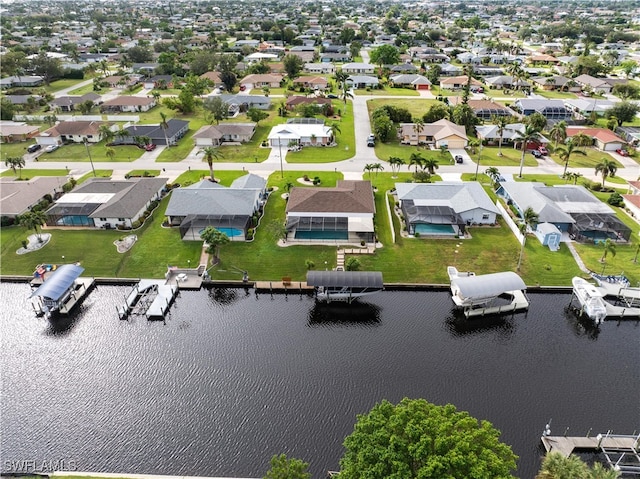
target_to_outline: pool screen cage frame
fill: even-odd
[[[460,214],[456,213],[451,207],[439,205],[423,206],[416,206],[412,200],[403,200],[402,207],[407,226],[407,230],[409,234],[414,234],[414,229],[417,224],[449,225],[458,227],[460,234],[464,234],[467,223]]]
[[[234,228],[242,231],[245,236],[251,220],[251,216],[241,215],[220,215],[213,214],[209,215],[189,215],[182,221],[179,228],[182,239],[191,231],[192,240],[200,240],[199,235],[195,235],[195,231],[211,226],[217,229],[222,228]]]
[[[632,232],[632,230],[619,220],[616,216],[608,214],[588,213],[575,213],[570,216],[575,220],[575,224],[571,224],[568,232],[578,240],[583,242],[604,240],[609,238],[616,242],[629,242]],[[586,232],[592,232],[594,236],[583,234]]]
[[[286,227],[288,232],[294,229],[298,231],[348,231],[348,217],[310,217],[302,216],[300,217],[292,217],[288,218]]]

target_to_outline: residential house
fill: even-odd
[[[355,89],[370,88],[376,88],[379,86],[379,82],[378,78],[374,76],[362,75],[351,75],[347,78],[346,83]]]
[[[29,107],[31,104],[37,108],[40,103],[43,99],[43,97],[38,95],[4,95],[2,98],[10,103],[15,106],[22,108]]]
[[[253,226],[252,220],[255,214],[261,211],[267,196],[265,179],[253,174],[248,174],[235,180],[228,188],[206,179],[187,187],[174,189],[165,213],[171,226],[178,226],[183,240],[201,241],[200,234],[206,227],[211,226],[226,234],[232,241],[245,241],[249,229]]]
[[[481,185],[476,182],[439,182],[435,183],[395,183],[396,193],[406,224],[408,233],[432,236],[464,236],[466,227],[472,225],[491,225],[496,223],[499,211]]]
[[[342,53],[322,53],[320,56],[320,63],[337,63],[348,62],[351,60],[351,56],[349,52]]]
[[[210,81],[216,89],[217,88],[218,88],[225,85],[224,84],[220,77],[220,72],[210,71],[200,75],[200,79],[205,79]]]
[[[54,99],[51,103],[53,109],[59,108],[61,112],[70,112],[75,111],[78,105],[85,102],[90,101],[95,105],[100,100],[101,96],[95,93],[90,92],[85,94],[81,96],[61,96]]]
[[[17,181],[11,177],[4,177],[0,179],[0,212],[3,217],[14,218],[27,212],[47,195],[55,197],[57,193],[62,192],[62,187],[67,181],[66,177],[52,177],[37,177],[22,181]]]
[[[173,79],[173,75],[157,75],[150,78],[143,80],[143,86],[145,89],[166,88],[173,88],[174,86]]]
[[[142,77],[142,75],[138,74],[134,74],[132,75],[115,75],[106,77],[103,81],[111,88],[128,88],[133,86],[137,84]]]
[[[515,116],[515,112],[509,108],[492,100],[482,100],[468,99],[467,103],[473,110],[477,117],[485,121],[490,121],[493,117],[500,116]],[[460,97],[447,97],[450,106],[455,106],[462,103],[463,99]]]
[[[336,68],[334,64],[329,62],[319,63],[306,63],[304,66],[303,71],[313,74],[335,74]]]
[[[400,63],[402,64],[390,65],[385,65],[384,68],[389,70],[392,75],[399,74],[415,74],[418,72],[418,68],[414,65],[410,63]]]
[[[466,134],[464,126],[458,125],[446,119],[442,119],[432,123],[426,123],[420,127],[414,123],[401,123],[398,130],[398,134],[401,144],[408,145],[433,145],[437,148],[444,147],[448,149],[461,149],[466,147],[468,143],[468,138]]]
[[[536,53],[528,57],[527,60],[528,63],[535,64],[555,65],[561,62],[559,59],[552,55]]]
[[[566,108],[562,100],[540,99],[519,99],[514,102],[514,106],[525,116],[529,116],[534,113],[539,113],[549,120],[569,120],[572,116],[572,112]]]
[[[430,90],[431,82],[427,78],[422,75],[416,74],[399,74],[395,75],[390,75],[389,80],[393,86],[397,87],[401,87],[412,88],[418,90]]]
[[[465,75],[462,76],[448,77],[440,79],[440,88],[450,90],[457,90],[464,89],[468,81],[468,77]],[[483,84],[479,81],[474,78],[471,78],[471,88],[482,88]]]
[[[145,112],[156,106],[157,103],[155,97],[130,96],[122,95],[106,101],[100,106],[100,111],[104,113],[120,113],[129,112],[133,113],[140,112]]]
[[[44,77],[41,76],[21,75],[19,76],[12,76],[0,79],[0,89],[7,89],[17,87],[32,87],[41,86],[44,82]]]
[[[327,105],[332,105],[331,99],[322,97],[316,97],[294,96],[289,96],[286,101],[286,110],[293,111],[298,105],[308,105],[312,104],[320,106]]]
[[[286,209],[286,217],[287,241],[314,242],[346,242],[359,243],[363,241],[371,244],[376,240],[373,220],[375,213],[375,205],[373,191],[370,181],[365,181],[338,180],[336,187],[294,187],[290,191]]]
[[[46,212],[48,226],[73,226],[103,228],[107,229],[116,228],[133,228],[135,222],[141,219],[144,213],[153,201],[160,200],[165,189],[168,179],[159,177],[153,178],[142,177],[125,180],[113,180],[106,178],[91,178],[75,188],[72,192],[64,194]]]
[[[221,100],[229,105],[229,111],[230,115],[236,112],[245,112],[252,108],[263,110],[268,110],[271,106],[271,98],[263,95],[251,95],[239,93],[240,94],[224,94],[220,95]]]
[[[40,133],[36,138],[37,143],[44,146],[53,145],[59,145],[65,142],[80,143],[86,142],[91,143],[97,143],[102,140],[99,126],[106,125],[113,127],[112,123],[97,121],[63,121],[50,128]]]
[[[538,216],[539,223],[551,223],[560,231],[568,234],[570,238],[583,242],[601,241],[607,238],[617,241],[628,241],[631,235],[631,230],[618,219],[612,208],[602,202],[582,186],[574,185],[563,185],[549,186],[536,182],[512,182],[501,182],[497,192],[502,196],[522,215],[527,208],[531,207]]]
[[[452,65],[448,63],[447,63],[440,65],[440,72],[441,76],[455,77],[460,75],[463,71],[463,69],[455,65]]]
[[[502,133],[502,145],[513,145],[514,148],[518,147],[521,143],[520,139],[524,133],[526,126],[522,123],[512,123],[506,125]],[[499,144],[500,138],[499,126],[492,124],[475,126],[478,138],[490,145],[495,145]],[[536,140],[529,143],[525,149],[534,149],[540,146],[549,144],[549,140],[540,134],[538,134]]]
[[[315,119],[293,119],[284,124],[274,126],[268,136],[269,144],[272,147],[289,147],[290,145],[305,146],[328,146],[334,144],[334,137],[332,129],[324,124],[321,119],[318,122],[310,121]]]
[[[577,76],[574,80],[582,87],[583,91],[593,91],[594,93],[609,94],[612,92],[613,88],[616,84],[626,84],[627,80],[623,79],[603,78],[596,78],[586,74]]]
[[[127,126],[125,129],[129,132],[129,136],[117,139],[114,144],[135,144],[136,138],[145,137],[149,138],[150,143],[158,145],[175,145],[189,130],[189,121],[172,118],[168,120],[166,129],[163,129],[160,124],[154,125],[140,124]]]
[[[531,88],[531,85],[525,80],[520,79],[518,80],[514,79],[514,77],[509,75],[499,75],[485,78],[485,82],[489,87],[491,89],[517,89],[521,90],[525,89],[527,90]]]
[[[193,136],[196,147],[216,146],[220,146],[226,143],[245,143],[251,140],[255,132],[256,124],[251,122],[245,123],[225,123],[227,122],[216,125],[206,125],[200,128]]]
[[[586,99],[582,98],[572,99],[564,99],[565,106],[572,110],[575,113],[580,116],[587,118],[593,113],[601,117],[605,115],[606,111],[616,105],[613,101],[596,97]]]
[[[576,135],[581,134],[593,138],[594,144],[595,147],[603,151],[614,151],[623,148],[626,144],[625,140],[620,137],[610,130],[603,128],[567,127],[566,132],[568,139]]]
[[[9,143],[22,142],[35,137],[39,132],[39,127],[27,124],[23,122],[4,121],[0,121],[0,142],[5,143]]]
[[[537,87],[547,91],[566,91],[576,93],[581,91],[581,86],[575,81],[562,75],[556,75],[552,76],[538,76],[531,78],[531,79]]]
[[[635,222],[640,222],[640,181],[629,181],[629,193],[622,195],[624,199],[626,208],[630,213],[632,217],[637,221]]]
[[[281,86],[281,83],[284,77],[279,74],[251,74],[246,76],[240,81],[240,85],[245,87],[248,91],[255,88],[261,88],[266,87],[273,88],[277,88]]]
[[[294,87],[298,87],[309,88],[315,90],[327,90],[328,82],[326,78],[321,76],[302,76],[293,80]]]
[[[375,65],[368,63],[362,63],[356,62],[354,63],[346,63],[341,66],[341,71],[349,75],[375,75]]]

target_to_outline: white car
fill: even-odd
[[[58,146],[60,145],[54,144],[46,147],[44,151],[48,153],[56,150],[60,147]]]

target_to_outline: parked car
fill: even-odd
[[[338,96],[334,94],[329,94],[328,93],[327,98],[332,99],[338,99]]]
[[[625,149],[617,149],[616,152],[617,153],[622,156],[626,157],[629,156],[629,152]]]
[[[463,162],[463,157],[460,155],[456,155],[455,158],[455,162],[458,164],[462,164]]]
[[[37,144],[30,145],[27,149],[27,150],[29,153],[33,153],[41,149],[42,147],[42,145],[35,143]]]
[[[538,150],[542,155],[547,156],[548,154],[548,150],[545,146],[542,146],[538,147]]]
[[[144,149],[147,151],[151,151],[155,150],[157,145],[153,144],[148,144],[144,146]]]
[[[543,154],[538,150],[532,150],[531,152],[534,157],[538,158],[542,158],[543,156]]]
[[[44,151],[48,153],[52,152],[58,149],[60,145],[54,144],[46,147]]]
[[[374,147],[375,145],[375,136],[372,134],[370,134],[367,139],[367,146],[370,147]]]
[[[239,90],[241,91],[245,91],[246,89],[246,85],[240,85]]]

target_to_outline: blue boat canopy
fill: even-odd
[[[451,280],[451,284],[456,286],[460,292],[460,297],[468,299],[480,299],[490,297],[497,296],[508,291],[525,290],[526,286],[523,280],[514,272],[502,272],[490,274],[455,278]]]
[[[341,271],[309,271],[307,274],[307,283],[309,286],[340,287],[375,288],[383,288],[383,280],[382,273],[373,271],[365,272]]]
[[[39,288],[32,293],[30,297],[38,296],[46,298],[57,302],[69,289],[77,278],[84,272],[84,268],[78,265],[72,264],[66,264],[58,267],[46,280]]]

